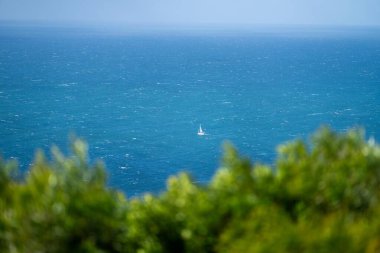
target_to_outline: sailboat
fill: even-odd
[[[206,134],[202,129],[200,124],[199,129],[197,134],[200,136],[202,136]]]

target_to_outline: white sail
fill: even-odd
[[[201,127],[201,125],[200,123],[199,129],[197,134],[200,135],[205,135],[205,133]]]

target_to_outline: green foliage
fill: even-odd
[[[66,157],[56,148],[52,148],[53,160],[48,162],[42,153],[38,153],[34,162],[24,180],[15,179],[16,164],[0,160],[0,252],[137,252],[142,253],[201,252],[243,252],[364,252],[371,253],[380,252],[380,170],[380,147],[372,140],[367,142],[362,131],[352,130],[343,134],[333,132],[327,128],[323,128],[311,138],[310,144],[298,140],[278,146],[279,155],[273,167],[260,164],[252,165],[249,160],[242,158],[232,146],[227,143],[222,165],[208,185],[196,185],[188,174],[183,173],[169,178],[166,191],[156,196],[151,194],[127,200],[123,194],[107,188],[105,171],[101,163],[89,164],[87,160],[87,146],[81,141],[73,141],[72,156]]]
[[[122,242],[118,237],[127,229],[120,225],[124,220],[125,201],[121,195],[106,189],[104,171],[101,164],[90,167],[86,161],[86,148],[83,142],[75,141],[73,145],[74,155],[69,158],[63,157],[56,148],[53,149],[54,159],[51,163],[47,162],[42,154],[38,153],[33,166],[23,182],[16,182],[9,177],[2,180],[2,188],[8,188],[1,192],[0,209],[0,220],[1,228],[0,232],[1,252],[117,252],[123,247]],[[1,164],[1,170],[5,176],[6,165]]]

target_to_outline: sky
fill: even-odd
[[[337,26],[341,25],[358,26],[380,26],[380,0],[253,0],[0,0],[0,20],[13,21],[34,21],[50,23],[55,22],[107,24],[111,23],[141,25],[161,25],[180,26],[185,25],[189,26],[210,25],[290,25],[294,24],[303,25],[332,25]]]

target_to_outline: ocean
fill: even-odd
[[[116,32],[93,28],[14,26],[8,24],[0,26],[0,152],[5,159],[18,159],[20,171],[26,171],[32,162],[37,147],[49,153],[50,147],[55,144],[67,153],[71,135],[79,136],[88,142],[91,161],[102,159],[106,165],[110,187],[124,191],[129,197],[148,192],[157,193],[165,189],[165,180],[181,171],[190,172],[196,182],[207,183],[220,165],[223,143],[228,140],[245,156],[256,162],[271,164],[276,160],[276,145],[298,138],[306,139],[323,124],[341,132],[357,125],[366,129],[366,137],[380,138],[380,30],[373,28],[310,28],[246,29],[226,32],[222,30],[153,30]],[[197,133],[200,123],[208,135],[198,137]]]

